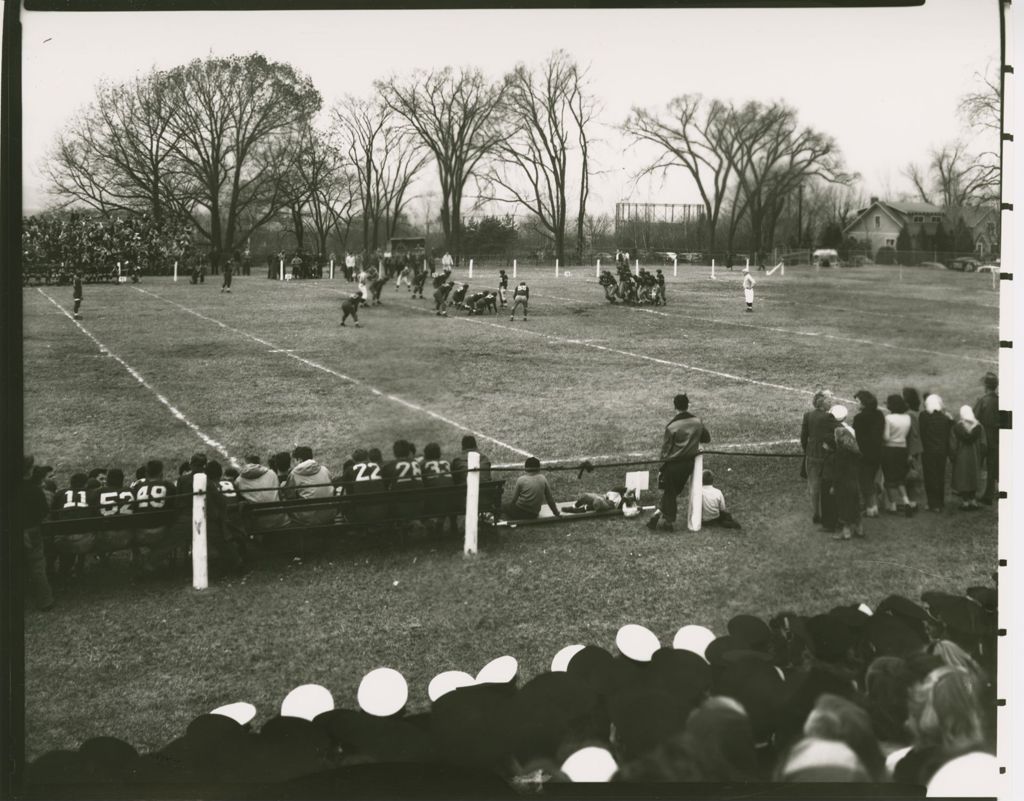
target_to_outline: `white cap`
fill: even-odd
[[[574,655],[586,647],[580,644],[574,644],[566,646],[557,652],[552,660],[550,670],[553,672],[566,672],[569,664]]]
[[[481,684],[491,683],[498,684],[508,684],[515,678],[518,672],[518,662],[513,656],[505,655],[492,660],[483,667],[476,676],[476,683]]]
[[[623,655],[635,661],[644,662],[649,662],[654,654],[660,647],[660,643],[656,635],[645,627],[637,624],[626,624],[619,629],[616,636],[616,646]]]
[[[305,684],[293,689],[282,702],[280,713],[282,717],[297,717],[312,721],[317,715],[335,708],[333,697],[327,689],[317,684]]]
[[[434,702],[446,694],[458,688],[475,684],[475,678],[466,672],[455,670],[449,670],[438,674],[430,681],[427,690],[430,701]]]
[[[932,797],[1000,797],[999,767],[997,758],[989,753],[974,752],[953,759],[945,764],[936,772],[927,786],[926,797]]]
[[[678,630],[673,640],[673,649],[690,651],[705,659],[706,649],[711,642],[716,639],[716,635],[708,628],[698,625],[686,625]]]
[[[867,604],[862,602],[858,607],[858,610],[868,616],[873,616],[873,612],[871,608]]]
[[[591,746],[582,748],[569,756],[561,766],[561,771],[574,782],[609,782],[619,767],[610,752],[604,748]]]
[[[222,706],[212,710],[210,714],[214,714],[227,717],[242,725],[248,724],[256,716],[256,707],[250,703],[244,702],[237,702]]]
[[[366,713],[379,717],[386,717],[396,714],[404,707],[408,699],[408,685],[402,674],[392,668],[382,667],[371,671],[364,676],[358,689],[357,698],[360,708]]]

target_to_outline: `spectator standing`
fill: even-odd
[[[859,480],[861,499],[867,517],[878,517],[877,499],[877,477],[880,469],[882,441],[885,423],[885,417],[878,407],[878,402],[874,394],[866,390],[860,390],[854,396],[860,408],[853,420],[853,426],[861,456],[859,472]]]
[[[885,416],[885,426],[883,430],[882,454],[881,462],[887,498],[887,510],[894,513],[901,511],[909,518],[916,512],[917,506],[908,496],[905,484],[909,461],[907,442],[911,429],[911,418],[907,413],[908,407],[901,395],[892,394],[887,397],[886,404],[888,412]]]
[[[30,593],[37,608],[46,612],[54,606],[52,591],[47,577],[46,562],[40,525],[49,513],[46,498],[39,481],[33,481],[34,456],[26,454],[23,459],[23,477],[21,497],[21,508],[22,534],[27,583],[26,589]]]
[[[813,409],[804,414],[800,437],[801,445],[805,455],[805,468],[813,523],[822,523],[821,508],[821,485],[824,462],[823,443],[832,440],[835,421],[827,412],[831,405],[832,393],[826,389],[815,393],[813,400]]]
[[[911,429],[907,439],[908,455],[908,471],[906,484],[908,492],[908,497],[917,502],[919,498],[923,481],[922,456],[923,450],[920,433],[919,418],[921,403],[920,395],[914,387],[904,387],[901,394],[908,407],[907,412],[911,420]]]
[[[975,417],[982,427],[986,438],[985,464],[987,473],[986,485],[980,501],[987,505],[991,504],[997,499],[999,467],[999,422],[998,377],[994,372],[987,372],[983,379],[985,394],[976,401],[973,407]]]
[[[83,291],[82,280],[80,272],[75,271],[73,281],[73,304],[74,306],[73,313],[76,320],[82,318],[79,312],[83,299]]]
[[[511,499],[502,504],[502,514],[504,519],[513,521],[538,518],[542,505],[546,503],[556,518],[562,514],[555,501],[546,477],[540,471],[540,461],[534,457],[528,457],[525,462],[525,474],[519,477],[516,481]]]
[[[454,266],[454,261],[452,255],[447,250],[443,255],[441,260],[442,270],[445,272],[451,272]]]
[[[230,293],[234,268],[234,261],[232,258],[228,258],[224,265],[221,292],[225,292]]]
[[[346,251],[344,259],[344,270],[346,279],[349,283],[354,282],[356,266],[356,259],[354,254]]]
[[[710,435],[700,419],[688,411],[689,399],[684,392],[674,397],[674,407],[677,413],[665,427],[661,457],[663,461],[659,477],[659,486],[663,491],[659,507],[647,523],[648,529],[655,530],[660,525],[667,531],[673,530],[677,512],[677,497],[684,489],[693,471],[695,458],[699,451],[700,444],[710,442]]]
[[[944,410],[942,398],[935,394],[928,394],[924,400],[925,410],[919,417],[919,424],[922,447],[922,468],[928,511],[939,512],[943,511],[946,474],[946,464],[949,453],[949,441],[953,422]]]
[[[835,495],[837,518],[841,530],[834,539],[849,540],[852,536],[863,537],[859,492],[859,480],[861,455],[854,428],[847,422],[848,410],[844,405],[832,406],[830,413],[838,424],[834,430],[835,448],[833,483]]]
[[[973,511],[980,508],[976,495],[982,490],[981,471],[986,452],[986,438],[984,429],[976,419],[972,407],[965,405],[960,408],[960,419],[952,428],[949,439],[949,454],[952,461],[951,490],[961,498],[961,511]]]

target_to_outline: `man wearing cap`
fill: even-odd
[[[661,457],[664,462],[660,470],[659,485],[663,493],[658,509],[646,525],[653,531],[661,524],[664,530],[672,531],[677,512],[677,497],[684,489],[693,471],[694,462],[701,443],[710,443],[710,435],[699,418],[688,412],[689,401],[686,393],[675,395],[674,404],[677,413],[665,428]]]
[[[536,519],[539,515],[542,504],[546,502],[555,517],[561,517],[561,512],[555,501],[546,477],[540,471],[540,461],[534,457],[528,457],[525,463],[526,473],[517,479],[511,500],[502,503],[502,515],[507,520],[515,520]]]
[[[987,372],[983,378],[985,394],[976,401],[973,407],[974,414],[984,431],[987,447],[985,458],[987,477],[986,487],[980,501],[989,506],[996,498],[997,491],[999,460],[999,427],[998,376],[992,372]]]

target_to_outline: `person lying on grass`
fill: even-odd
[[[563,513],[577,514],[587,512],[601,512],[621,509],[626,506],[635,506],[635,491],[621,486],[603,493],[581,493],[573,504],[567,504],[560,507]]]

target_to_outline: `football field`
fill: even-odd
[[[675,393],[685,391],[713,437],[707,461],[744,531],[652,534],[639,522],[615,519],[483,533],[477,558],[464,560],[458,540],[424,537],[406,543],[342,542],[301,557],[268,553],[245,578],[221,578],[203,595],[189,589],[187,572],[136,584],[123,560],[90,566],[85,575],[57,588],[57,609],[26,618],[26,733],[29,756],[103,734],[124,737],[142,750],[163,745],[200,712],[237,699],[254,702],[263,721],[296,684],[319,681],[350,706],[362,673],[382,664],[398,668],[410,681],[410,707],[425,706],[427,681],[443,669],[477,670],[491,658],[511,652],[527,677],[543,670],[560,646],[579,641],[611,647],[617,627],[629,622],[647,625],[667,644],[681,625],[698,622],[719,631],[739,611],[768,616],[784,609],[813,614],[848,602],[989,583],[996,561],[996,513],[958,514],[951,500],[943,514],[866,521],[867,540],[837,543],[811,523],[798,459],[768,455],[798,452],[800,423],[816,388],[829,388],[855,412],[854,392],[867,388],[883,399],[905,385],[939,393],[952,411],[981,395],[980,378],[998,365],[998,296],[988,275],[878,266],[844,270],[788,267],[785,275],[757,273],[755,313],[745,314],[740,272],[681,265],[677,279],[667,267],[668,306],[609,305],[591,267],[519,270],[531,287],[529,321],[498,315],[436,317],[432,302],[386,285],[382,306],[360,309],[361,328],[339,327],[341,301],[355,289],[343,279],[281,282],[238,276],[229,295],[214,275],[201,285],[150,277],[135,285],[86,285],[81,321],[72,319],[70,286],[24,289],[25,447],[66,482],[72,472],[118,466],[129,476],[148,459],[162,458],[170,474],[196,450],[226,463],[308,444],[334,474],[357,446],[389,450],[395,439],[439,443],[447,459],[456,453],[462,434],[473,433],[494,464],[521,464],[528,454],[559,466],[656,459]],[[559,501],[622,483],[623,467],[551,474]],[[497,269],[477,269],[469,291],[497,286]]]

